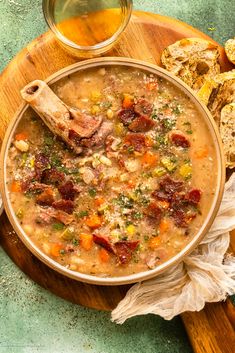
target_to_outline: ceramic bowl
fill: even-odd
[[[216,215],[221,202],[225,179],[225,164],[222,149],[222,144],[217,127],[212,117],[206,107],[197,99],[196,95],[188,86],[165,70],[155,65],[140,61],[128,58],[117,58],[108,57],[102,58],[92,59],[77,63],[65,68],[49,77],[46,81],[50,85],[59,81],[66,76],[71,75],[81,70],[115,65],[136,68],[151,73],[155,74],[167,80],[184,92],[195,105],[205,122],[210,132],[216,151],[218,169],[215,177],[217,177],[215,193],[207,216],[198,232],[190,242],[175,256],[151,270],[121,277],[110,277],[106,278],[84,274],[67,269],[49,257],[44,253],[34,244],[21,227],[11,205],[6,180],[6,164],[9,148],[14,134],[18,124],[29,106],[25,104],[22,105],[8,127],[2,147],[1,156],[1,191],[5,209],[11,223],[19,237],[31,252],[47,265],[62,274],[76,280],[99,285],[117,285],[137,282],[154,277],[180,262],[186,256],[193,251],[207,233]]]

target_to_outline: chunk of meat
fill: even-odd
[[[82,152],[82,148],[79,143],[79,140],[83,138],[89,138],[94,134],[95,134],[100,127],[102,122],[102,117],[92,117],[86,114],[81,113],[79,110],[69,107],[62,101],[59,98],[49,87],[44,81],[39,80],[35,80],[23,88],[21,94],[23,98],[38,114],[52,132],[60,137],[78,154]]]
[[[118,117],[125,126],[128,126],[136,117],[136,115],[133,109],[132,108],[130,109],[121,109],[118,113],[117,115]]]
[[[159,184],[161,189],[165,191],[167,193],[172,194],[176,192],[182,191],[184,182],[175,180],[168,176],[166,176],[161,180]]]
[[[124,144],[128,146],[132,146],[133,147],[135,151],[140,152],[144,152],[144,151],[146,147],[146,142],[145,135],[140,133],[128,133],[125,138],[124,143]]]
[[[88,138],[92,136],[99,128],[102,122],[102,118],[101,116],[93,117],[83,113],[76,109],[71,108],[69,109],[70,113],[70,121],[71,119],[70,125],[70,129],[75,131],[79,136],[81,138]]]
[[[170,139],[175,146],[184,148],[188,148],[190,147],[190,143],[188,139],[182,134],[178,133],[171,133],[170,135]]]
[[[43,183],[35,182],[30,182],[30,180],[28,181],[23,182],[21,186],[22,187],[22,191],[25,192],[30,191],[28,192],[33,192],[38,193],[36,192],[41,192],[49,188],[51,188],[50,186]],[[23,185],[23,188],[22,186]]]
[[[47,215],[54,219],[55,219],[60,222],[64,224],[64,225],[68,225],[72,223],[74,220],[74,219],[73,215],[71,215],[61,210],[56,210],[52,208],[48,209],[47,210]]]
[[[73,201],[69,200],[59,200],[57,201],[56,201],[52,203],[52,207],[58,210],[61,210],[69,214],[72,214],[75,206]]]
[[[86,148],[97,147],[101,147],[105,142],[107,137],[112,133],[113,129],[113,123],[111,122],[103,122],[99,129],[91,138],[87,139],[82,139],[81,142],[81,146],[88,147]]]
[[[112,245],[108,238],[100,235],[94,234],[93,235],[93,239],[94,243],[95,243],[106,249],[108,252],[113,253],[114,253],[114,250]]]
[[[176,210],[175,210],[172,215],[174,222],[177,227],[186,228],[187,228],[192,220],[196,217],[197,213],[195,212],[186,212],[186,210],[180,209]]]
[[[65,180],[65,176],[64,173],[60,172],[54,168],[52,168],[50,169],[45,170],[42,172],[41,181],[45,184],[49,184],[58,185],[64,181]]]
[[[152,194],[153,197],[159,200],[164,201],[169,201],[167,202],[171,201],[172,197],[171,194],[167,193],[163,190],[157,190],[159,189],[155,190]]]
[[[156,123],[150,118],[146,116],[142,115],[134,119],[128,127],[128,129],[134,132],[146,132],[150,130],[154,127]]]
[[[191,190],[186,194],[185,199],[189,201],[188,202],[192,203],[193,205],[197,205],[200,201],[202,192],[200,191],[202,190],[197,189],[193,189]]]
[[[144,212],[148,217],[150,222],[152,223],[152,222],[156,224],[160,223],[160,221],[162,217],[163,213],[161,208],[157,205],[157,203],[153,201],[148,206],[144,211]]]
[[[139,244],[139,241],[119,241],[114,244],[115,253],[117,257],[120,264],[124,265],[129,263],[132,258],[133,253],[137,248]]]
[[[41,178],[43,171],[50,168],[49,158],[44,154],[42,153],[37,153],[35,157],[34,167],[35,173],[35,179],[39,181]]]
[[[74,187],[74,185],[72,181],[68,181],[58,187],[58,191],[59,191],[61,195],[64,200],[69,200],[73,201],[77,193],[77,191]]]
[[[134,110],[136,114],[143,116],[149,117],[152,113],[153,109],[153,105],[150,102],[143,98],[142,98],[138,100],[134,107]]]
[[[46,188],[41,194],[36,197],[36,203],[42,206],[51,206],[54,201],[54,196],[53,189],[51,188]]]

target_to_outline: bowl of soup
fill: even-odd
[[[5,209],[12,225],[20,238],[33,254],[53,269],[71,278],[93,284],[111,285],[132,283],[153,277],[179,262],[197,246],[211,226],[220,204],[225,180],[225,168],[220,139],[217,128],[209,112],[188,86],[165,70],[154,65],[128,58],[100,58],[80,62],[66,68],[53,75],[45,82],[37,80],[23,88],[21,93],[25,101],[7,130],[1,153],[1,188]]]

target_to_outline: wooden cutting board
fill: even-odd
[[[76,57],[72,56],[59,45],[52,33],[48,32],[34,40],[13,59],[0,76],[0,140],[4,138],[5,131],[9,122],[22,102],[19,91],[28,82],[35,79],[44,79],[59,70],[77,61]],[[39,284],[59,296],[72,302],[97,309],[112,310],[124,296],[129,287],[125,286],[108,287],[88,285],[62,276],[46,266],[31,254],[15,234],[5,214],[1,216],[0,244],[13,261],[30,277]],[[129,25],[119,42],[107,56],[125,56],[143,60],[160,65],[160,56],[163,49],[177,40],[186,37],[198,37],[212,40],[208,36],[182,22],[166,17],[149,13],[139,12],[134,12]],[[195,352],[202,353],[235,353],[235,347],[235,308],[228,299],[225,303],[212,304],[206,305],[205,309],[198,313],[186,313],[181,316]],[[221,63],[223,72],[231,68],[221,47]],[[235,251],[235,237],[233,237],[231,245]]]

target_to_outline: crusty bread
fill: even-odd
[[[227,72],[217,75],[212,79],[206,81],[199,91],[198,94],[199,99],[204,102],[207,106],[218,125],[220,125],[220,120],[221,110],[225,105],[230,103],[235,102],[235,70],[230,70],[232,71]]]
[[[228,60],[234,64],[235,66],[235,38],[231,39],[229,39],[225,44],[225,50]]]
[[[221,112],[220,127],[220,132],[223,143],[224,148],[224,152],[226,159],[226,166],[229,168],[234,168],[235,166],[235,102],[226,105],[222,108]]]
[[[182,80],[192,88],[197,91],[199,90],[205,81],[216,75],[220,73],[219,55],[219,51],[217,46],[213,43],[209,41],[198,38],[186,38],[176,42],[164,49],[162,54],[161,59],[163,65],[166,69],[182,79]]]

